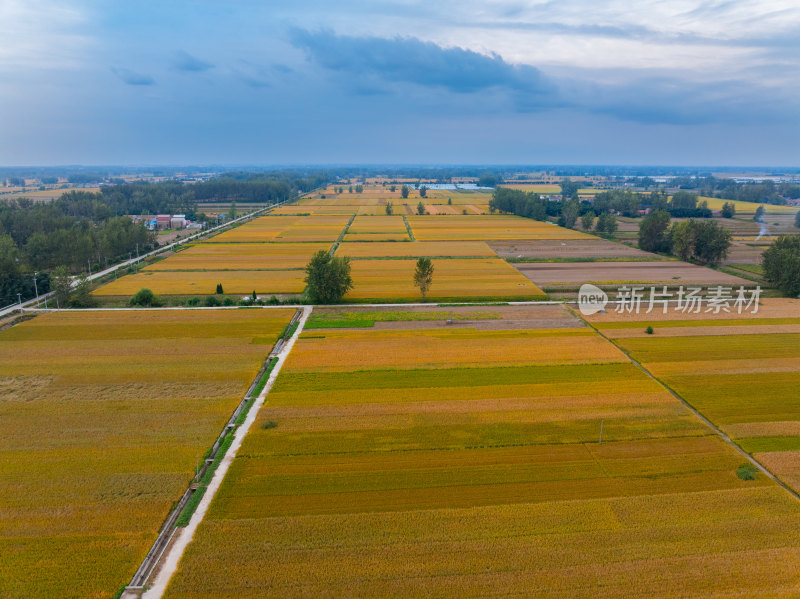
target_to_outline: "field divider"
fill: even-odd
[[[409,223],[406,217],[406,215],[402,215],[403,221],[404,223],[409,237],[412,242],[416,240],[413,234],[413,232]]]
[[[623,353],[631,363],[675,398],[708,427],[724,442],[729,445],[740,454],[759,471],[785,490],[796,500],[800,500],[800,494],[785,483],[767,468],[741,447],[729,436],[662,380],[653,374],[642,364],[631,355],[628,351],[602,332],[589,321],[581,316],[574,308],[565,304],[568,310],[585,323],[604,339],[613,345]]]
[[[163,596],[170,579],[174,573],[183,554],[203,519],[245,437],[255,420],[284,363],[313,310],[313,306],[303,306],[296,312],[279,341],[281,348],[276,352],[278,343],[270,354],[260,375],[253,384],[237,410],[231,418],[223,433],[225,440],[230,439],[229,447],[222,455],[215,458],[216,467],[210,472],[210,478],[185,528],[172,527],[166,531],[168,539],[158,557],[150,567],[146,578],[142,579],[138,585],[130,585],[122,597],[126,599],[140,596],[144,599],[157,599]],[[161,566],[150,587],[146,588],[149,576],[155,569],[157,565]],[[240,421],[245,405],[249,403],[246,417]],[[250,403],[252,393],[258,393],[254,400]],[[268,373],[268,377],[265,381],[262,375]],[[203,477],[210,471],[205,470]]]
[[[346,224],[339,236],[333,244],[329,252],[330,256],[333,256],[340,243],[342,242],[350,227],[354,221],[358,213],[354,213]]]

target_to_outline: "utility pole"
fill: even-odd
[[[137,242],[136,245],[137,260],[139,260],[139,245]]]
[[[36,278],[38,274],[35,270],[34,274],[33,279],[35,290],[36,299],[38,305],[39,296],[38,291],[37,280]]]
[[[17,293],[18,297],[18,302],[21,307],[22,302],[21,301],[21,293]]]

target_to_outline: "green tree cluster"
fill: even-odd
[[[308,295],[312,302],[327,304],[339,302],[349,290],[353,288],[350,260],[348,257],[332,257],[326,250],[319,250],[311,259],[305,268],[306,274],[305,281],[308,286]]]
[[[784,294],[791,297],[800,297],[800,235],[782,235],[765,250],[762,255],[762,266],[765,279],[771,284],[775,286]]]

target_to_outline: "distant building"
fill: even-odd
[[[170,228],[175,229],[181,229],[185,227],[187,223],[185,215],[181,214],[177,214],[172,216],[170,220]]]
[[[156,220],[157,225],[157,229],[169,229],[171,225],[171,215],[167,214],[165,215],[157,215]]]

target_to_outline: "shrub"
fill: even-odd
[[[195,307],[200,305],[201,301],[199,297],[191,297],[186,301],[186,305],[190,307]]]
[[[749,463],[741,465],[737,468],[736,473],[739,478],[746,481],[755,480],[757,471],[756,467]]]
[[[223,287],[221,283],[218,283],[216,287],[216,289],[215,293],[218,294],[224,294]]]
[[[277,422],[276,422],[272,420],[266,420],[261,426],[261,428],[267,430],[275,428],[278,426]]]
[[[205,302],[204,302],[206,307],[216,307],[221,305],[221,300],[215,295],[210,295],[205,297]]]
[[[155,307],[162,305],[161,299],[148,288],[142,288],[132,296],[129,302],[131,306]]]
[[[654,330],[652,326],[648,326],[645,330],[646,334],[648,334],[652,335],[654,332]]]

